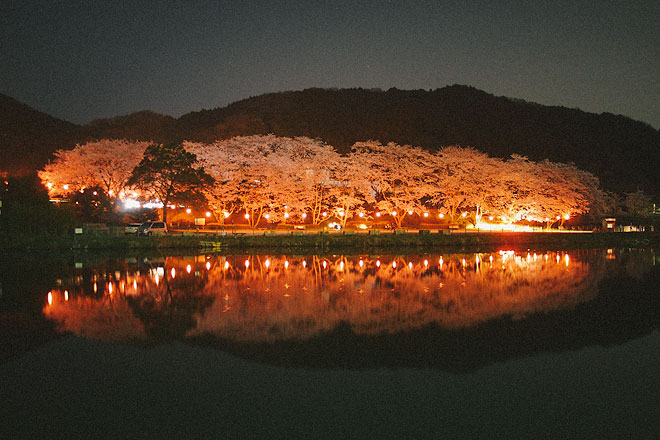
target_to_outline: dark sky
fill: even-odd
[[[342,87],[432,89],[456,83],[471,85],[487,92],[547,104],[581,108],[587,111],[623,114],[660,128],[660,1],[524,1],[514,2],[482,1],[237,1],[25,1],[3,0],[0,4],[0,91],[51,115],[78,123],[148,109],[175,116],[203,108],[214,108],[261,93],[317,87]]]

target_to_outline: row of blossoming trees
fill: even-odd
[[[516,155],[507,160],[491,157],[474,149],[451,146],[433,152],[416,147],[371,141],[354,143],[349,154],[341,155],[330,145],[308,138],[286,138],[270,135],[237,137],[208,144],[184,142],[183,147],[197,159],[193,166],[204,170],[215,179],[202,189],[208,206],[220,221],[232,213],[241,210],[252,228],[265,219],[272,222],[302,219],[317,225],[332,213],[344,223],[353,216],[389,215],[399,227],[408,215],[424,215],[430,209],[437,209],[450,221],[463,218],[478,226],[487,215],[505,223],[523,220],[546,222],[602,207],[607,197],[599,188],[599,181],[594,175],[567,164],[545,161],[535,162]],[[171,200],[164,200],[154,185],[136,185],[135,172],[149,144],[122,140],[104,140],[77,146],[72,150],[61,150],[39,175],[52,193],[61,195],[93,186],[100,187],[112,198],[126,198],[130,195],[155,199],[167,205]]]

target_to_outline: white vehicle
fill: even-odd
[[[146,235],[150,236],[154,234],[163,234],[167,233],[167,226],[165,222],[159,221],[153,222],[146,222],[141,224],[138,230],[138,235]]]

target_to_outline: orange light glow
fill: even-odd
[[[285,212],[284,214],[284,218],[289,218],[289,216],[290,216],[288,212]]]
[[[186,267],[186,271],[187,273],[191,273],[191,269],[192,269],[190,264],[189,263]]]
[[[249,219],[250,217],[250,216],[247,212],[244,216],[245,219]]]
[[[442,213],[441,213],[437,216],[441,219],[444,218],[444,214]]]
[[[288,260],[285,260],[284,265],[285,269],[288,269],[289,265],[289,264]]]
[[[362,261],[360,258],[358,265],[360,265],[358,266],[362,268],[364,265],[363,259]]]
[[[224,218],[228,218],[230,215],[230,213],[228,212],[223,212],[223,214]]]
[[[173,280],[176,276],[176,272],[175,268],[172,268],[170,274],[171,272],[171,278],[173,278]]]
[[[380,260],[377,260],[376,262],[376,266],[379,267],[381,266],[381,264]]]
[[[210,270],[211,266],[211,263],[210,262],[206,262],[205,266],[207,270]]]
[[[460,215],[464,218],[467,216],[467,212],[464,212]]]
[[[249,260],[246,259],[244,262],[245,267],[248,268],[249,268],[250,264]]]
[[[429,213],[428,212],[424,212],[423,216],[426,218],[429,217]]]
[[[225,261],[224,265],[224,269],[226,270],[229,269],[230,265],[228,261]],[[210,268],[210,263],[207,263],[207,268]]]
[[[187,214],[191,214],[191,209],[189,208],[187,208],[186,211]]]
[[[364,216],[364,213],[361,212],[357,215],[361,218],[365,217]]]
[[[70,300],[69,299],[69,294],[68,290],[65,290],[64,295],[65,302],[66,301]]]
[[[381,215],[381,213],[380,212],[376,212],[375,216],[376,214],[376,217],[380,217]]]
[[[267,269],[269,268],[271,263],[269,259],[266,259],[264,263],[264,264]]]
[[[52,292],[48,292],[47,299],[48,304],[51,305],[53,304],[53,297]]]
[[[206,217],[209,218],[210,218],[211,214],[212,213],[207,211],[205,214]]]
[[[307,214],[306,213],[302,213],[301,216],[304,220],[307,216]]]

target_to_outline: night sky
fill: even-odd
[[[174,116],[203,108],[213,108],[263,93],[317,87],[340,87],[434,89],[457,83],[471,85],[490,93],[546,104],[580,108],[587,111],[619,113],[660,128],[660,1],[582,1],[520,2],[466,1],[192,1],[1,1],[0,6],[0,91],[48,114],[78,123],[148,109]]]

